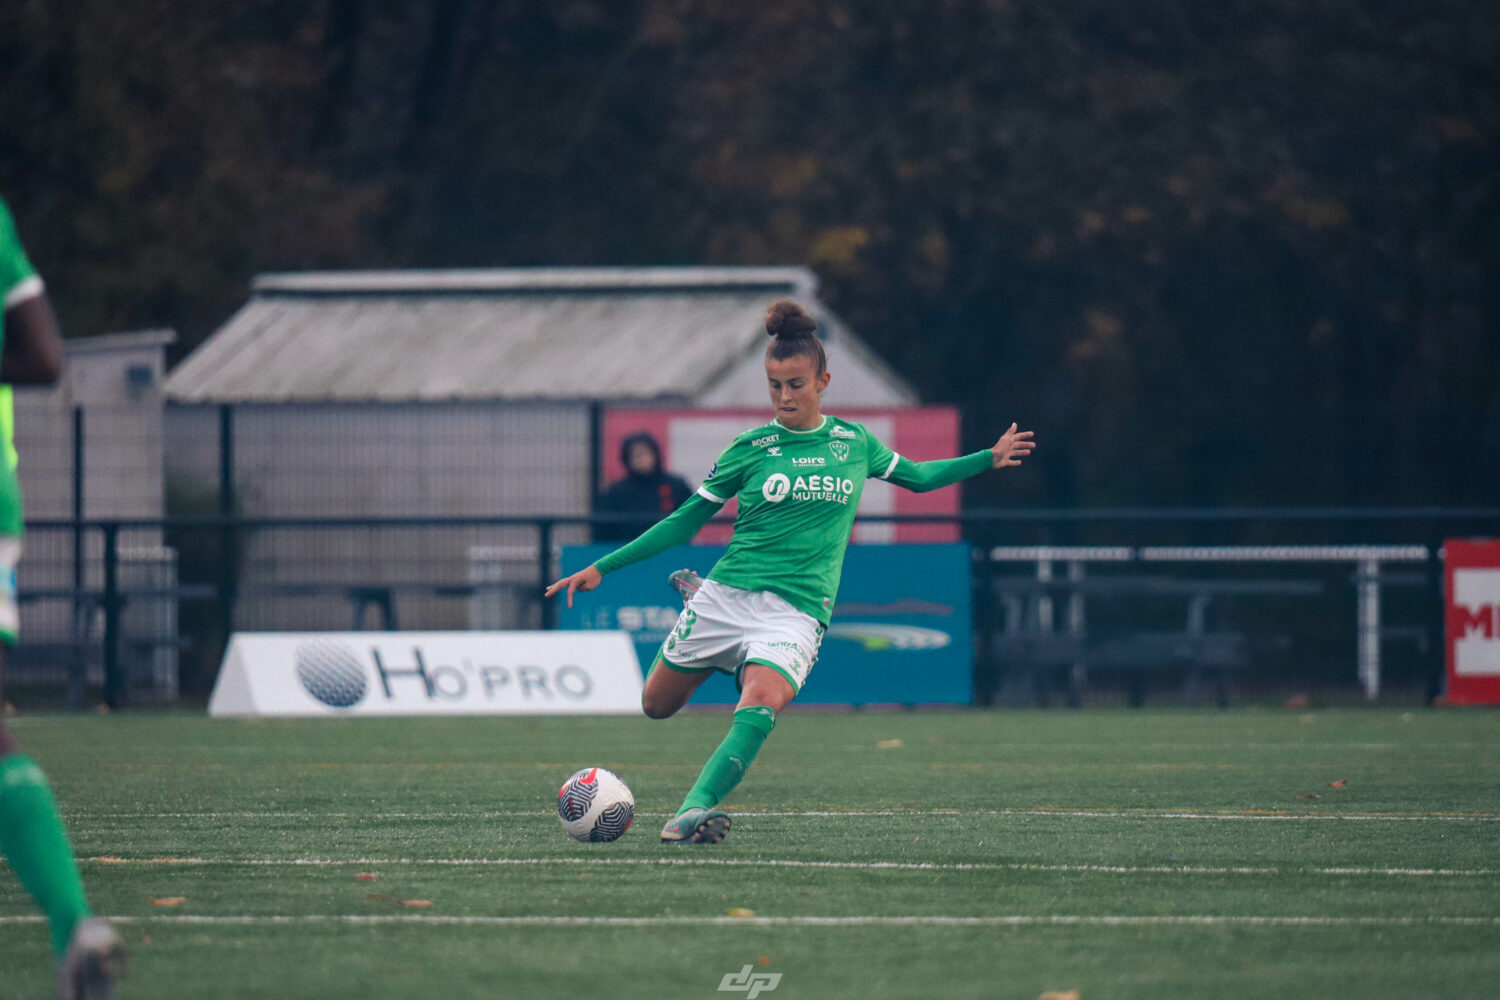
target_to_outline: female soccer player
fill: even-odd
[[[696,592],[675,573],[673,583],[691,598],[656,657],[643,689],[643,712],[654,720],[671,717],[715,670],[734,674],[741,694],[729,732],[660,836],[664,843],[718,843],[731,827],[729,814],[713,808],[740,782],[782,711],[797,695],[810,672],[833,608],[844,556],[865,479],[875,477],[918,492],[941,488],[989,469],[1016,466],[1034,449],[1033,433],[1012,425],[992,448],[958,458],[916,463],[895,454],[858,424],[822,414],[819,402],[831,379],[814,320],[796,303],[781,300],[770,307],[765,326],[773,341],[764,358],[774,420],[735,437],[698,490],[673,513],[597,563],[549,585],[546,597],[565,590],[570,608],[575,593],[597,588],[605,574],[689,541],[732,495],[739,501],[732,542]]]

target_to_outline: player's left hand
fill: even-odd
[[[1030,455],[1035,446],[1033,439],[1034,431],[1018,431],[1018,423],[1013,423],[992,448],[993,460],[993,468],[1019,466],[1024,458]]]
[[[575,592],[585,592],[596,588],[602,581],[602,575],[595,566],[591,565],[586,568],[552,583],[544,592],[544,597],[550,598],[566,587],[567,605],[570,609],[573,605],[573,597]]]

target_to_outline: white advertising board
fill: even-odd
[[[476,631],[454,632],[235,633],[231,638],[208,708],[213,717],[271,716],[284,717],[633,714],[640,711],[642,677],[629,633],[618,631]]]

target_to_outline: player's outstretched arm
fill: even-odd
[[[956,458],[912,462],[904,458],[898,458],[893,468],[884,478],[895,485],[917,492],[925,492],[945,487],[992,469],[1015,466],[1034,449],[1033,432],[1020,430],[1014,422],[993,447]]]
[[[599,586],[602,581],[602,574],[593,564],[584,569],[576,572],[551,584],[544,593],[545,598],[549,598],[566,588],[567,605],[570,609],[573,605],[573,596],[575,592],[584,592],[592,590]]]
[[[993,468],[1019,466],[1022,460],[1029,455],[1035,447],[1034,432],[1018,430],[1018,424],[1014,422],[991,449],[993,456]]]
[[[690,541],[702,527],[721,507],[695,494],[670,515],[648,529],[633,541],[601,558],[597,563],[551,584],[543,594],[550,597],[566,588],[569,608],[575,592],[589,591],[598,587],[603,575]]]

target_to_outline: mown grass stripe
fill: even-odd
[[[1142,915],[1011,914],[978,916],[925,915],[921,916],[846,915],[842,916],[663,916],[641,917],[569,915],[471,916],[380,914],[240,915],[179,915],[111,916],[105,919],[123,924],[249,925],[351,924],[358,925],[398,924],[440,926],[610,926],[633,927],[730,926],[986,926],[1206,926],[1333,927],[1500,926],[1500,916],[1466,916],[1444,915],[1412,916],[1221,915],[1206,914]],[[41,923],[46,919],[40,915],[0,916],[0,925]]]
[[[824,818],[859,817],[945,817],[988,816],[1110,818],[1219,821],[1386,821],[1500,822],[1500,813],[1311,812],[1255,811],[1187,811],[1136,809],[1034,808],[954,809],[891,809],[779,810],[729,809],[735,817]],[[527,810],[419,812],[273,811],[109,812],[69,812],[68,820],[82,822],[119,819],[280,819],[435,820],[539,817],[552,815],[549,809]],[[670,818],[675,813],[636,811],[637,817]]]
[[[1477,878],[1500,875],[1500,869],[1436,869],[1430,868],[1223,866],[1137,866],[1080,864],[847,861],[776,859],[699,858],[597,858],[575,857],[533,858],[366,858],[351,859],[295,858],[290,859],[173,857],[135,858],[96,856],[80,860],[96,865],[295,867],[468,866],[485,867],[568,865],[726,867],[930,871],[1003,871],[1126,874],[1386,876],[1415,877]]]

